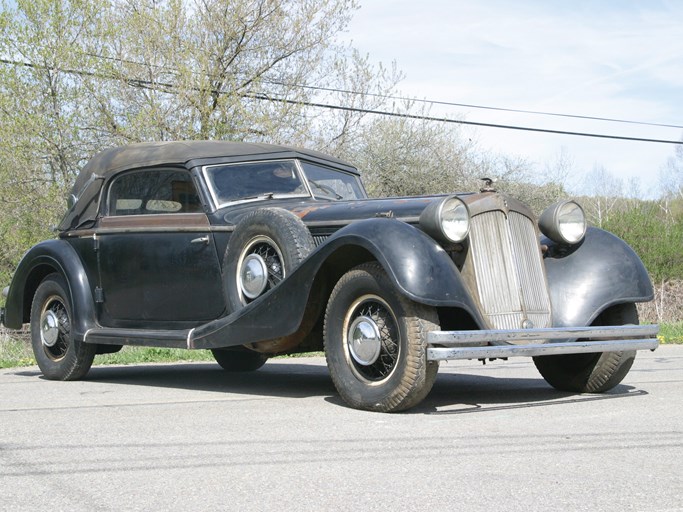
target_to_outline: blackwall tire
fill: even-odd
[[[609,352],[593,354],[575,354],[555,356],[541,356],[533,358],[535,364],[540,373],[549,384],[559,390],[578,393],[599,393],[607,391],[618,385],[628,373],[634,361],[636,352]],[[637,310],[634,304],[625,304],[605,310],[592,325],[623,325],[630,324],[637,325],[639,322]]]
[[[89,371],[97,351],[97,345],[84,343],[74,339],[71,326],[73,318],[71,300],[66,282],[60,274],[51,274],[44,279],[38,287],[32,302],[30,323],[32,347],[37,364],[45,377],[52,380],[76,380],[82,378]]]
[[[367,263],[359,266],[346,273],[337,283],[332,292],[326,309],[324,329],[324,346],[327,363],[334,385],[344,401],[353,408],[382,412],[397,412],[417,405],[430,391],[438,372],[438,362],[426,360],[427,332],[439,329],[436,309],[409,300],[397,291],[381,266],[376,263]]]
[[[265,364],[268,358],[262,354],[245,350],[231,350],[213,349],[212,353],[217,363],[225,370],[229,372],[249,372],[257,370]]]
[[[223,265],[224,272],[223,277],[227,303],[231,311],[239,310],[279,283],[305,259],[315,247],[312,237],[303,222],[291,212],[277,208],[257,209],[245,216],[238,224],[231,236],[225,253]],[[248,271],[252,263],[254,270],[266,270],[267,276],[263,287],[258,286],[259,280],[248,281],[244,274],[254,275]],[[257,284],[250,287],[249,282]]]

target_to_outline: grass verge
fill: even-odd
[[[146,363],[181,362],[186,361],[214,361],[212,354],[207,350],[191,350],[125,346],[121,351],[113,354],[98,355],[95,359],[95,365],[119,365]],[[0,330],[0,368],[31,366],[36,364],[30,344],[30,340],[27,334],[10,331]],[[661,324],[658,338],[661,344],[683,344],[683,321],[674,323]],[[321,351],[316,353],[296,354],[288,357],[304,357],[314,355],[323,355]]]
[[[678,322],[665,324],[660,324],[660,331],[658,337],[660,343],[671,344],[683,344],[683,321]]]
[[[148,347],[124,346],[119,352],[111,354],[104,354],[96,356],[94,365],[122,365],[146,363],[157,363],[195,361],[202,361],[213,362],[214,358],[209,350],[191,350]],[[0,331],[0,368],[31,366],[36,364],[31,347],[29,335],[22,333],[16,333],[12,331]],[[297,354],[281,357],[302,357],[323,355],[322,351],[313,353]]]

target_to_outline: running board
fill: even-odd
[[[188,341],[191,331],[190,329],[180,330],[157,330],[135,329],[101,328],[89,329],[84,336],[84,342],[95,344],[118,345],[129,345],[144,346],[166,348],[178,348],[185,349],[189,348]]]

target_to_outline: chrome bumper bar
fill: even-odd
[[[446,331],[433,331],[428,333],[427,359],[431,360],[504,358],[587,353],[646,350],[655,350],[659,343],[656,337],[659,330],[659,325],[627,325],[621,326],[555,328],[522,330]],[[580,338],[591,341],[575,341]],[[558,342],[553,342],[548,340],[563,340]],[[497,346],[491,343],[504,343]]]

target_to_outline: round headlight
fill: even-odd
[[[469,212],[467,207],[463,201],[453,195],[430,203],[420,216],[420,225],[422,229],[433,237],[442,241],[456,243],[461,242],[466,239],[469,231]]]
[[[581,241],[585,235],[586,227],[586,221],[584,212],[580,205],[573,201],[561,201],[549,207],[544,211],[539,220],[539,226],[542,233],[552,240],[558,243],[571,244],[575,244]]]
[[[442,203],[440,217],[442,230],[445,236],[452,242],[461,242],[467,237],[469,230],[469,213],[467,207],[460,199],[454,198],[450,198]]]

